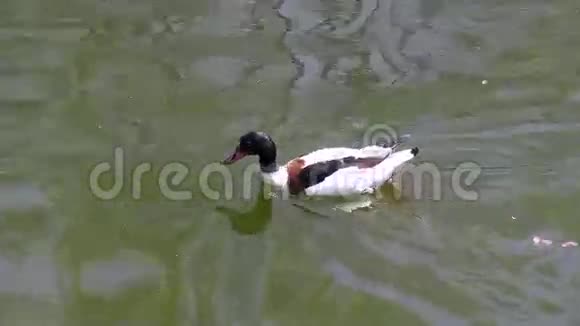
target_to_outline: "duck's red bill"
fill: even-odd
[[[247,155],[246,153],[242,152],[238,149],[237,148],[234,152],[225,159],[222,162],[222,164],[228,165],[234,163],[239,160],[243,158]]]

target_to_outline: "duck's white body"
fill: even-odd
[[[292,160],[280,167],[274,172],[262,173],[264,180],[284,191],[288,191],[289,171],[289,165],[297,159],[303,160],[303,168],[317,163],[343,159],[347,157],[362,158],[382,158],[381,162],[371,167],[351,166],[339,169],[326,177],[323,181],[305,188],[303,192],[308,196],[343,196],[372,193],[377,188],[390,180],[398,167],[415,157],[416,153],[411,149],[394,152],[392,147],[368,146],[361,148],[355,148],[337,147],[320,149]]]

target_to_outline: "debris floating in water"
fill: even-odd
[[[534,236],[531,241],[537,246],[543,245],[548,246],[552,245],[554,242],[551,240],[542,238],[538,236]],[[559,245],[563,248],[572,247],[576,247],[580,244],[574,241],[568,241],[563,243]]]
[[[486,80],[482,80],[481,84],[482,82],[482,85],[485,85],[489,82]]]
[[[516,220],[517,218],[515,216],[511,216],[512,220]]]
[[[562,242],[561,247],[565,248],[568,247],[577,247],[578,245],[578,243],[573,241],[569,241],[567,242],[563,243]]]
[[[538,236],[534,236],[532,239],[533,243],[536,245],[548,245],[548,246],[552,244],[552,241],[547,239],[544,239]]]

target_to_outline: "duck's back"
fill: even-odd
[[[409,149],[391,154],[379,163],[367,168],[362,168],[359,166],[350,166],[343,168],[337,170],[325,177],[323,181],[312,185],[304,189],[307,196],[340,196],[370,192],[379,187],[393,177],[395,170],[402,165],[417,155],[418,149]]]
[[[290,164],[296,160],[303,160],[303,167],[322,162],[342,159],[347,157],[362,158],[372,158],[370,157],[384,158],[392,153],[392,148],[387,148],[379,146],[369,146],[361,148],[335,147],[319,149],[291,160],[288,164]]]

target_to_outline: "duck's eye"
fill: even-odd
[[[239,146],[243,149],[247,151],[251,149],[252,145],[251,141],[246,140],[242,140]]]

